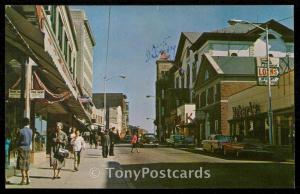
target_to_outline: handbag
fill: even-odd
[[[69,157],[69,151],[68,150],[63,148],[59,148],[57,152],[57,156],[63,158]]]

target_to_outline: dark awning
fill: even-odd
[[[60,73],[52,58],[49,53],[45,51],[44,38],[44,33],[40,30],[38,26],[33,25],[20,14],[9,6],[5,8],[5,41],[17,48],[33,59],[41,70],[40,73],[42,73],[45,81],[53,85],[57,88],[60,88],[60,92],[74,90],[74,88],[70,88]],[[65,106],[64,108],[71,111],[80,118],[85,119],[90,123],[90,116],[85,110],[83,106],[77,99],[77,92],[76,97],[72,97],[62,103],[62,102],[55,104],[47,105],[47,107],[40,107],[40,109],[44,108],[44,110],[51,111],[50,109],[54,107],[54,110],[63,110],[58,106]]]

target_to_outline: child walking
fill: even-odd
[[[73,145],[74,155],[74,170],[77,171],[78,171],[78,169],[80,162],[80,157],[82,149],[85,149],[85,144],[84,140],[82,136],[80,136],[80,131],[78,130],[76,130],[75,137],[72,139],[71,144]]]

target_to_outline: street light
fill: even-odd
[[[106,104],[106,82],[112,79],[113,78],[119,77],[120,78],[124,79],[127,77],[123,75],[116,75],[118,76],[113,76],[109,78],[108,79],[105,75],[104,80],[104,111],[105,129],[106,129],[108,128],[107,123],[107,119],[106,114],[107,110],[105,109],[107,109]]]
[[[266,28],[264,28],[260,26],[255,24],[248,21],[232,19],[227,22],[232,25],[238,23],[249,24],[254,26],[266,32],[266,49],[267,61],[268,79],[268,96],[269,94],[268,100],[269,108],[268,113],[269,131],[269,143],[272,144],[272,140],[273,124],[273,119],[272,102],[271,84],[270,73],[269,56],[269,44],[268,40],[269,32],[268,26],[266,24]]]

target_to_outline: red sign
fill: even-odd
[[[262,67],[258,67],[258,76],[261,77],[267,77],[268,75],[268,68]],[[279,75],[279,71],[278,68],[269,68],[270,72],[270,76],[273,77],[275,77]]]

